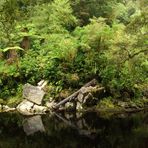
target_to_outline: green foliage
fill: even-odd
[[[104,108],[111,109],[115,109],[115,105],[113,103],[112,98],[108,97],[110,98],[106,98],[102,100],[101,100],[97,106],[97,108],[98,108],[101,109],[99,108],[106,109]]]
[[[107,88],[113,97],[122,98],[122,93],[126,93],[132,98],[141,97],[143,90],[143,86],[147,85],[148,81],[147,75],[148,71],[147,44],[147,15],[145,5],[145,0],[139,1],[140,0],[132,1],[133,0],[125,1],[109,0],[105,1],[101,0],[96,0],[92,2],[80,1],[61,0],[47,1],[48,0],[29,1],[5,0],[0,2],[0,29],[2,30],[0,33],[0,78],[0,97],[5,99],[9,96],[14,96],[21,91],[22,85],[27,82],[36,85],[36,83],[42,79],[47,79],[51,83],[55,90],[53,94],[56,96],[62,89],[69,88],[73,89],[78,88],[87,81],[95,77]],[[12,50],[15,50],[17,54],[17,60],[9,64],[9,58],[7,54]],[[30,45],[30,49],[26,50],[21,48],[20,45],[24,38],[29,38]],[[23,31],[26,27],[27,31]]]
[[[8,47],[4,49],[2,49],[2,52],[6,52],[10,50],[25,50],[17,46],[14,47]]]

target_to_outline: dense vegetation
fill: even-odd
[[[148,82],[148,68],[147,31],[148,27],[147,0],[70,0],[1,0],[0,3],[0,83],[0,98],[2,102],[9,102],[10,98],[21,95],[22,87],[27,82],[35,85],[42,79],[48,80],[49,82],[47,89],[49,96],[55,97],[59,97],[59,94],[64,95],[78,88],[91,79],[96,78],[100,83],[106,87],[107,93],[106,95],[115,98],[142,98],[147,96]],[[12,100],[17,101],[22,97],[18,97]]]

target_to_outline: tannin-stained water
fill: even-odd
[[[83,114],[79,113],[73,113],[69,114],[65,113],[58,113],[42,115],[38,115],[29,117],[20,116],[22,115],[15,113],[0,113],[0,148],[148,148],[148,113],[141,112],[134,114],[122,114],[110,117],[103,117],[98,114],[99,113],[93,112]]]

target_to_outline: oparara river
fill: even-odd
[[[25,117],[17,113],[0,113],[0,148],[148,148],[148,112],[141,112],[133,114],[123,114],[110,116],[110,117],[106,115],[102,116],[95,112],[89,112],[84,114],[78,113],[70,113],[72,114],[65,113],[61,113],[31,116],[32,117]]]

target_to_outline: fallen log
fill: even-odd
[[[57,109],[62,105],[68,102],[69,101],[71,101],[75,99],[76,98],[78,98],[76,97],[80,94],[78,93],[84,93],[82,92],[86,93],[84,92],[85,88],[86,88],[90,86],[94,86],[97,85],[97,81],[98,80],[95,79],[91,80],[91,81],[87,83],[77,91],[68,97],[58,103],[51,108],[56,109]],[[100,90],[104,89],[104,87],[100,87],[102,88]]]

